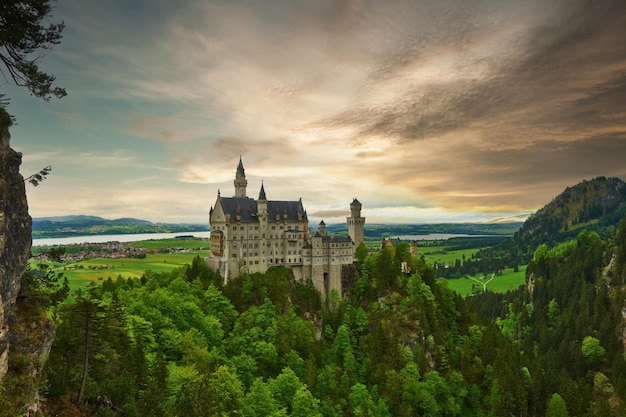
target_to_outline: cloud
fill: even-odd
[[[428,216],[454,218],[457,212],[503,214],[535,210],[567,186],[596,175],[625,176],[619,156],[624,154],[626,125],[626,4],[622,1],[490,1],[470,0],[369,2],[353,0],[338,1],[212,2],[188,0],[174,4],[166,1],[110,2],[68,0],[57,5],[68,27],[54,62],[59,81],[67,80],[69,95],[53,110],[63,123],[62,153],[49,144],[25,158],[25,166],[47,156],[76,178],[94,170],[102,182],[123,182],[140,196],[151,183],[167,184],[172,200],[185,201],[192,192],[179,194],[175,186],[215,195],[218,188],[229,195],[239,155],[243,158],[249,182],[249,194],[255,195],[263,179],[269,199],[303,198],[311,213],[331,214],[345,212],[351,196],[357,195],[371,215],[393,219]],[[114,196],[113,185],[99,187],[103,194]],[[159,200],[145,196],[146,205]]]

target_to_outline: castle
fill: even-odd
[[[240,157],[234,181],[235,193],[234,197],[222,197],[219,190],[215,205],[210,209],[211,250],[208,262],[209,267],[218,272],[227,280],[245,273],[265,272],[269,267],[282,266],[292,269],[296,280],[305,281],[311,280],[324,300],[333,288],[341,294],[341,279],[343,268],[353,265],[355,249],[364,239],[365,218],[361,216],[361,203],[355,198],[350,205],[351,216],[347,218],[349,236],[327,236],[323,219],[314,235],[310,233],[307,215],[301,199],[294,201],[269,201],[262,182],[257,201],[247,196],[247,182],[242,161]]]

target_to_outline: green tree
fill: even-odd
[[[270,416],[278,412],[279,409],[277,403],[273,397],[269,386],[260,379],[256,379],[252,384],[242,403],[242,417],[263,417]]]
[[[0,3],[0,58],[11,77],[18,86],[24,86],[35,96],[47,101],[53,96],[60,98],[66,95],[65,89],[58,87],[52,87],[56,77],[40,71],[38,66],[41,56],[36,53],[38,49],[49,49],[60,43],[64,26],[63,22],[57,24],[49,23],[52,12],[52,0],[33,0],[13,1],[9,0]]]
[[[554,298],[549,302],[548,307],[548,323],[549,321],[551,327],[555,327],[558,323],[559,319],[559,308],[558,304]]]
[[[357,261],[358,268],[360,269],[360,266],[363,265],[368,255],[368,250],[364,242],[361,242],[357,247],[355,251],[355,257]]]
[[[546,412],[546,417],[569,417],[569,416],[565,402],[559,394],[555,393],[550,397],[547,407]]]
[[[91,288],[86,295],[78,294],[74,303],[70,304],[66,312],[68,316],[70,328],[82,339],[82,367],[80,381],[77,396],[78,403],[82,403],[84,399],[87,385],[88,377],[90,373],[90,361],[100,346],[97,340],[102,334],[104,323],[104,308],[94,288]]]
[[[140,394],[139,408],[143,415],[149,417],[164,417],[167,415],[168,405],[167,386],[168,372],[165,357],[161,350],[157,350],[155,361],[151,367],[146,390]]]
[[[396,276],[400,273],[399,269],[395,269],[395,267],[390,248],[384,247],[378,255],[376,259],[376,264],[375,281],[379,294],[383,293],[393,288],[395,284]]]
[[[365,385],[358,383],[351,387],[351,391],[349,397],[352,413],[351,415],[358,417],[389,417],[390,415],[389,411],[382,400],[375,401]]]
[[[301,386],[294,395],[292,403],[292,408],[291,417],[322,417],[320,410],[320,403],[305,386]]]
[[[52,269],[46,264],[41,263],[37,265],[37,269],[33,270],[28,265],[22,277],[22,282],[31,297],[40,302],[44,308],[50,307],[54,307],[67,298],[70,292],[69,283],[66,277],[64,277],[62,272],[57,272]],[[59,282],[63,279],[62,283]]]
[[[207,385],[208,395],[208,410],[204,410],[206,415],[225,417],[237,416],[240,415],[244,393],[243,387],[236,374],[230,371],[226,365],[222,365],[209,377]]]
[[[606,350],[601,346],[600,341],[596,338],[591,336],[587,336],[582,340],[581,350],[583,355],[587,361],[588,364],[592,366],[596,365],[603,360],[606,353]]]
[[[285,368],[277,377],[269,382],[269,387],[279,408],[284,408],[289,412],[291,412],[295,394],[303,385],[293,370],[289,368]]]

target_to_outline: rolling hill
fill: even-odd
[[[123,218],[111,220],[96,216],[80,215],[75,215],[71,216],[65,216],[34,218],[32,226],[32,238],[68,237],[82,235],[124,234],[143,233],[156,233],[205,231],[209,229],[208,224],[183,224],[153,223],[149,221],[131,218]]]

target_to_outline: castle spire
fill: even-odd
[[[247,197],[246,193],[247,181],[245,176],[245,172],[242,161],[241,154],[239,162],[237,167],[236,174],[234,182],[235,192],[235,197]]]
[[[264,188],[263,180],[262,179],[262,183],[258,199],[259,201],[261,200],[265,201],[267,200],[266,195]]]
[[[240,154],[240,158],[236,173],[236,179],[240,179],[241,178],[245,179],[245,172],[242,161],[241,155]]]

